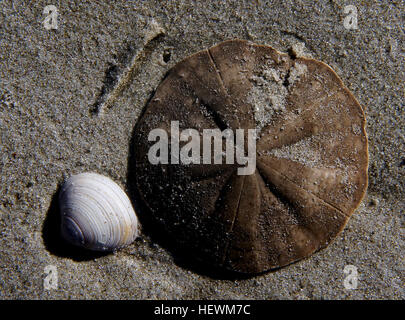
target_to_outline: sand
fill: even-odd
[[[46,1],[2,1],[0,5],[0,269],[0,299],[319,299],[404,299],[404,215],[405,159],[404,64],[403,1],[362,2],[357,4],[358,28],[354,30],[344,28],[345,1],[293,1],[267,2],[258,0],[213,2],[169,1],[163,5],[160,1],[100,1],[93,3],[74,1],[54,1],[58,11],[58,29],[47,30],[44,25]],[[309,56],[329,64],[358,99],[366,112],[370,156],[368,193],[343,231],[330,246],[307,259],[276,271],[253,277],[236,279],[225,275],[214,275],[191,264],[183,257],[174,255],[163,243],[156,242],[151,231],[143,230],[139,239],[123,250],[105,255],[88,254],[63,247],[56,241],[55,194],[66,177],[79,172],[92,171],[108,176],[128,191],[128,165],[133,127],[148,100],[169,69],[190,54],[231,38],[241,38],[268,45],[286,53],[290,48],[298,54]],[[114,102],[99,114],[94,112],[136,56],[133,76]],[[356,266],[358,274],[357,289],[346,289],[344,268],[348,265]],[[50,280],[57,271],[57,283]]]

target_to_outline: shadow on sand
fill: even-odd
[[[51,204],[48,210],[46,218],[43,225],[42,232],[42,236],[46,249],[52,254],[56,256],[65,258],[69,258],[75,261],[85,261],[92,260],[99,257],[107,255],[109,253],[101,252],[97,252],[84,249],[70,244],[64,241],[61,236],[61,219],[59,209],[58,198],[60,189],[58,188],[52,199]]]

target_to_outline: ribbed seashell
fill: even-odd
[[[128,197],[122,189],[112,180],[104,176],[94,173],[82,173],[70,177],[62,186],[59,197],[59,202],[61,217],[61,227],[62,237],[67,241],[75,245],[89,249],[99,251],[112,251],[127,246],[137,238],[138,234],[138,220],[134,210]]]

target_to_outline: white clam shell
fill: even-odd
[[[59,198],[59,203],[61,215],[62,228],[61,229],[63,238],[72,244],[98,251],[112,251],[123,247],[133,242],[138,237],[138,220],[129,198],[121,188],[112,180],[104,176],[94,173],[82,173],[70,177],[63,185],[60,191]]]

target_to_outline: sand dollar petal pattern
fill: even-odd
[[[368,155],[364,113],[360,105],[331,68],[323,63],[312,59],[293,57],[269,47],[241,40],[230,40],[192,55],[176,65],[167,75],[148,104],[136,127],[134,149],[136,165],[136,179],[139,192],[155,221],[160,224],[179,246],[187,248],[199,259],[216,266],[243,273],[257,273],[284,266],[299,260],[328,245],[344,227],[364,196],[367,186]],[[148,141],[148,132],[159,127],[170,132],[171,121],[179,121],[180,130],[194,128],[202,137],[203,129],[256,129],[256,171],[250,175],[237,175],[238,164],[151,164],[148,160],[148,150],[155,143]]]

